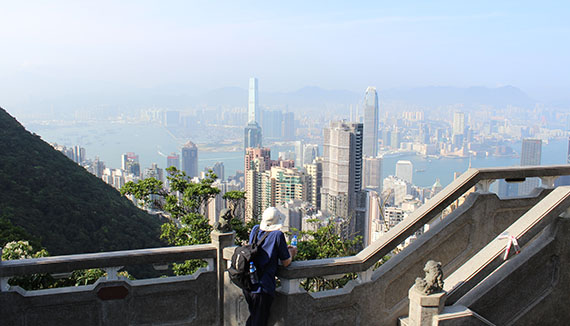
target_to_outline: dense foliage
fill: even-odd
[[[52,253],[56,255],[155,247],[162,245],[158,239],[160,223],[158,219],[137,208],[126,198],[113,188],[94,176],[43,141],[39,137],[28,132],[12,117],[0,107],[0,224],[11,226],[10,234],[1,233],[4,244],[6,241],[36,238]],[[33,237],[26,237],[22,230]]]
[[[357,253],[362,241],[362,237],[358,236],[352,239],[342,239],[339,235],[336,229],[336,225],[331,222],[328,225],[320,227],[315,231],[303,231],[299,232],[301,240],[298,243],[298,253],[294,260],[309,260],[349,256],[353,255]],[[344,274],[341,278],[335,279],[328,279],[321,277],[308,278],[300,284],[306,291],[320,291],[334,289],[343,287],[347,282],[356,278],[356,273]],[[315,219],[314,223],[319,222]]]
[[[36,290],[54,288],[59,287],[76,286],[92,284],[100,278],[106,276],[105,271],[99,269],[75,270],[67,277],[55,279],[51,274],[35,274],[23,276],[13,277],[8,280],[8,283],[13,286],[19,286],[26,290]],[[27,241],[21,240],[8,242],[3,248],[2,253],[2,260],[12,260],[36,258],[48,257],[49,253],[44,248],[38,251]],[[133,279],[126,271],[118,273],[124,277]]]
[[[221,191],[211,185],[217,178],[211,171],[198,184],[189,180],[184,171],[180,171],[173,167],[167,167],[169,186],[167,191],[162,182],[153,178],[149,178],[136,182],[128,182],[121,189],[121,194],[132,195],[142,205],[162,210],[170,216],[168,222],[162,225],[160,237],[170,245],[178,246],[210,243],[210,233],[212,229],[203,213],[209,200],[215,197]],[[189,274],[194,272],[198,267],[205,266],[202,261],[191,260],[181,264],[175,264],[173,270],[178,275]]]

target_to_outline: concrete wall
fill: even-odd
[[[478,193],[471,194],[464,204],[412,244],[372,273],[370,281],[355,280],[349,283],[343,289],[316,293],[304,293],[286,294],[278,291],[272,308],[270,324],[281,325],[396,325],[398,317],[407,315],[408,307],[407,294],[416,277],[423,274],[423,266],[428,259],[441,261],[446,275],[454,271],[539,201],[551,190],[538,190],[534,197],[530,197],[500,200],[495,194],[489,193],[482,194]],[[239,291],[226,290],[226,325],[244,325],[247,314],[247,308]]]
[[[109,281],[101,279],[93,285],[67,288],[32,291],[25,291],[20,288],[13,288],[9,291],[0,293],[0,325],[31,325],[77,325],[81,326],[98,325],[216,325],[217,316],[216,271],[196,273],[192,276],[168,277],[170,278],[131,281],[127,280]]]

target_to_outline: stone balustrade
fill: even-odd
[[[139,325],[172,324],[195,325],[222,325],[223,316],[223,285],[218,274],[223,274],[225,266],[218,261],[224,246],[233,245],[234,233],[221,233],[213,232],[211,244],[122,251],[50,257],[0,262],[1,291],[0,296],[0,325]],[[10,277],[41,273],[60,274],[88,268],[101,268],[107,271],[107,277],[98,280],[95,284],[83,286],[30,291],[7,285]],[[207,262],[207,268],[201,268],[192,275],[134,280],[118,277],[117,272],[124,266],[152,264],[160,269],[174,262],[180,262],[191,259],[199,259]]]
[[[356,256],[308,261],[293,262],[288,268],[281,268],[276,275],[282,279],[304,278],[343,273],[360,272],[366,271],[380,259],[391,252],[409,237],[437,216],[446,208],[473,187],[477,188],[479,193],[488,193],[490,184],[498,179],[508,179],[520,182],[531,177],[539,177],[547,181],[546,186],[552,188],[555,179],[559,176],[570,174],[570,165],[562,165],[558,166],[541,166],[471,169],[463,174],[426,203],[415,211],[405,220],[392,229],[384,236],[361,251]],[[230,254],[231,250],[226,252]]]
[[[278,275],[281,283],[271,313],[273,324],[326,325],[344,323],[350,325],[395,325],[399,317],[407,315],[409,286],[421,271],[427,257],[441,262],[446,275],[453,273],[512,224],[553,191],[552,186],[556,176],[570,175],[570,165],[479,169],[470,169],[381,238],[354,256],[319,260],[294,262],[287,268],[278,269]],[[239,289],[228,281],[224,260],[230,260],[234,249],[232,234],[212,235],[212,243],[196,246],[160,248],[52,257],[26,260],[0,262],[0,277],[2,284],[0,295],[0,324],[39,325],[79,325],[122,324],[241,325],[247,315],[247,307]],[[92,285],[67,288],[29,291],[7,286],[7,278],[36,273],[64,273],[86,268],[103,268],[108,270],[109,279],[101,279]],[[131,281],[114,277],[119,267],[143,264],[162,265],[190,259],[204,259],[209,266],[193,275]],[[543,186],[528,196],[503,199],[488,191],[491,184],[496,179],[518,182],[531,177],[543,178]],[[299,285],[304,278],[341,275],[346,273],[357,273],[358,277],[341,289],[312,293],[305,292]],[[374,271],[374,265],[417,231],[430,224],[430,230]],[[478,190],[466,198],[464,203],[443,219],[437,219],[443,211],[474,187]]]

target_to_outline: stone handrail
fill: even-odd
[[[444,289],[448,292],[448,298],[445,305],[450,305],[454,303],[505,262],[504,255],[505,251],[505,247],[509,240],[499,237],[497,237],[452,274],[445,279],[445,285]],[[505,232],[509,236],[513,236],[522,248],[530,242],[559,216],[566,212],[570,213],[570,187],[559,187],[554,190],[546,197],[509,227]],[[513,255],[513,248],[508,258]]]
[[[71,255],[46,257],[42,258],[0,261],[0,278],[4,278],[37,273],[62,273],[71,272],[75,270],[94,268],[106,268],[120,266],[147,264],[162,264],[193,259],[207,259],[213,261],[217,256],[217,248],[212,244],[201,245],[169,247],[120,251]]]
[[[381,238],[364,249],[354,256],[306,261],[296,261],[286,268],[278,268],[277,277],[287,280],[356,272],[365,272],[384,256],[388,254],[422,227],[436,217],[447,207],[458,199],[475,185],[480,192],[488,192],[490,184],[497,179],[506,179],[510,181],[523,181],[527,178],[534,177],[540,177],[545,185],[551,187],[558,176],[570,175],[570,165],[554,165],[552,166],[535,166],[495,168],[469,169],[422,206],[415,211],[407,218],[388,232]],[[224,258],[231,259],[231,251],[229,247],[224,252]]]

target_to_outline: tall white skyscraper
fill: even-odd
[[[458,112],[454,112],[452,129],[453,135],[463,135],[465,131],[465,116],[464,112],[456,111]]]
[[[412,184],[413,174],[413,165],[411,161],[405,160],[398,160],[396,164],[396,177],[408,182],[408,183]]]
[[[363,136],[363,156],[376,157],[378,153],[378,138],[379,118],[378,97],[375,87],[368,87],[365,94],[363,106],[364,115]]]
[[[260,115],[258,103],[258,79],[252,76],[249,80],[249,88],[248,111],[248,122],[260,122],[259,115]]]
[[[321,203],[321,210],[327,212],[333,216],[349,219],[349,224],[343,232],[354,235],[363,232],[365,202],[362,200],[364,192],[362,192],[362,134],[363,127],[362,123],[349,123],[341,122],[331,122],[329,127],[324,128],[322,176]]]
[[[521,153],[521,166],[537,165],[541,165],[541,157],[542,141],[539,139],[523,139]],[[535,188],[539,186],[540,182],[539,178],[527,178],[527,180],[520,184],[518,189],[519,191],[519,196],[524,196],[529,194]]]

